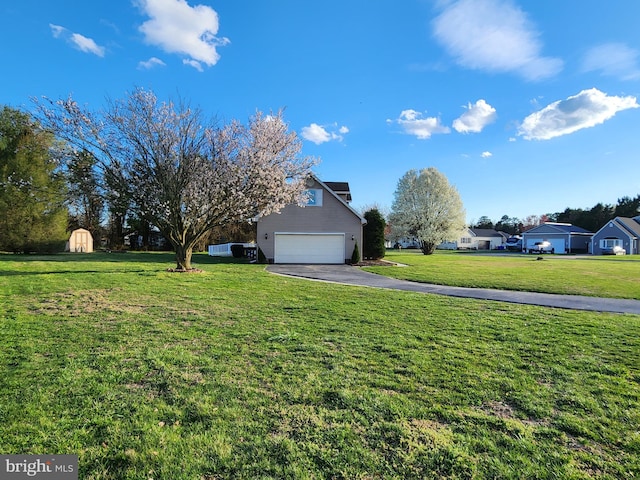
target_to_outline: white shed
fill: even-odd
[[[70,237],[66,245],[65,251],[83,253],[88,253],[94,251],[93,246],[93,238],[91,234],[88,230],[80,228],[75,230],[71,233]]]

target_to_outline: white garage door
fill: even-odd
[[[274,263],[326,264],[343,264],[345,260],[345,239],[344,234],[315,234],[275,233],[275,246]]]
[[[533,247],[535,243],[545,240],[549,241],[554,249],[554,253],[562,253],[562,254],[566,253],[565,246],[565,239],[544,238],[546,239],[540,238],[527,238],[526,246],[526,250]]]

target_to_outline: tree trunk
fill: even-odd
[[[433,254],[435,250],[436,244],[432,242],[422,241],[421,244],[421,249],[424,255],[429,255]]]
[[[151,226],[149,222],[145,220],[142,220],[141,225],[142,225],[141,229],[142,243],[143,250],[152,250],[150,243],[151,230]]]
[[[181,270],[191,270],[191,261],[193,249],[193,246],[181,245],[175,245],[176,255],[176,269]]]

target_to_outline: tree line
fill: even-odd
[[[0,250],[19,252],[59,252],[68,232],[79,226],[88,229],[96,239],[105,237],[112,248],[122,247],[126,233],[134,231],[148,245],[152,228],[165,238],[176,253],[176,267],[181,270],[190,270],[192,252],[207,243],[217,243],[230,233],[235,241],[252,237],[251,219],[276,212],[289,203],[305,204],[306,190],[304,184],[317,160],[301,155],[302,143],[286,124],[281,111],[267,116],[258,111],[245,125],[235,120],[225,124],[204,117],[203,112],[183,101],[162,103],[152,92],[138,88],[124,98],[108,102],[105,109],[93,112],[72,99],[36,101],[36,113],[31,114],[4,106],[0,118]],[[409,236],[417,239],[424,254],[431,254],[439,243],[456,238],[465,227],[465,213],[459,193],[434,167],[409,171],[399,180],[388,222],[377,209],[366,214],[369,226],[365,228],[364,258],[384,257],[384,236],[397,239]],[[495,229],[515,235],[546,221],[571,223],[594,232],[615,216],[637,216],[640,212],[640,195],[620,198],[616,205],[598,204],[588,210],[569,208],[562,212],[519,219],[505,215],[495,223],[484,215],[471,227]]]
[[[107,102],[105,109],[95,111],[81,106],[71,98],[55,101],[45,99],[37,101],[35,112],[31,114],[4,106],[0,117],[0,187],[0,250],[19,252],[47,252],[60,251],[69,230],[81,225],[99,238],[105,229],[111,246],[121,246],[128,229],[143,233],[155,228],[168,241],[175,252],[177,270],[190,270],[192,252],[210,236],[234,229],[244,234],[251,219],[277,211],[285,205],[305,202],[305,182],[316,159],[300,155],[302,143],[294,132],[290,132],[281,112],[268,115],[258,112],[245,124],[235,120],[225,124],[205,117],[203,113],[182,100],[162,102],[151,91],[136,89],[121,99]]]
[[[254,233],[249,222],[258,216],[278,211],[288,203],[305,204],[305,182],[316,160],[301,155],[301,142],[285,123],[281,112],[269,115],[258,112],[245,124],[235,121],[225,124],[205,118],[202,112],[185,102],[161,102],[151,91],[136,89],[123,99],[109,101],[103,110],[94,111],[80,105],[70,97],[64,100],[36,100],[36,111],[32,114],[5,106],[0,115],[0,238],[0,250],[18,252],[53,252],[61,250],[69,231],[79,227],[86,228],[97,239],[105,238],[110,249],[122,247],[126,233],[133,231],[144,239],[154,228],[168,241],[175,252],[177,270],[190,270],[192,252],[214,236],[249,237]],[[464,210],[458,193],[436,169],[430,168],[419,171],[410,170],[399,182],[390,222],[395,236],[410,235],[419,237],[424,254],[432,253],[436,245],[464,227]],[[378,210],[366,212],[364,258],[375,259],[384,256],[385,221]]]
[[[592,232],[596,232],[609,221],[617,217],[625,217],[632,218],[640,215],[640,194],[633,197],[625,196],[618,199],[616,205],[599,203],[588,209],[566,207],[565,211],[540,215],[531,215],[521,219],[504,215],[495,224],[488,216],[483,216],[471,224],[471,228],[493,229],[497,231],[503,231],[513,235],[520,234],[543,223],[548,222],[568,223],[585,229]]]

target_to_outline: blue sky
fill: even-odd
[[[297,0],[252,1],[232,0],[23,0],[0,5],[1,79],[0,104],[33,110],[32,97],[46,96],[56,99],[72,95],[78,102],[99,110],[108,98],[121,98],[136,87],[151,89],[162,99],[186,98],[213,117],[245,121],[258,110],[266,113],[284,108],[286,122],[303,138],[303,153],[321,159],[315,171],[323,181],[349,181],[356,209],[374,204],[389,209],[398,180],[407,170],[435,167],[459,190],[470,222],[484,215],[496,221],[503,215],[521,218],[575,208],[590,208],[598,202],[615,204],[619,197],[640,195],[640,28],[640,2],[633,0],[606,2],[599,0],[408,0],[398,1],[368,0],[308,2]]]

